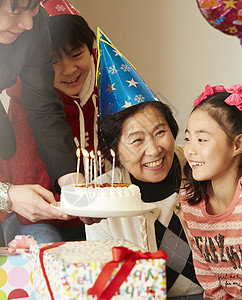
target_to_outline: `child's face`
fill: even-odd
[[[236,156],[234,153],[234,146],[229,144],[227,135],[225,133],[214,119],[210,117],[207,112],[199,109],[197,109],[190,115],[187,126],[184,152],[185,156],[188,161],[192,171],[193,178],[198,181],[215,180],[224,178],[227,176],[231,176],[237,167]]]
[[[10,44],[14,42],[23,31],[27,30],[31,30],[33,26],[33,18],[38,12],[39,6],[32,9],[24,10],[28,2],[25,0],[22,1],[21,6],[24,8],[19,8],[12,12],[11,4],[11,0],[3,0],[2,4],[0,7],[0,43],[5,44]]]
[[[61,91],[66,94],[70,96],[77,96],[81,91],[83,87],[85,81],[89,73],[91,66],[91,55],[87,46],[83,45],[81,48],[71,52],[68,56],[65,53],[61,52],[63,58],[54,58],[54,62],[53,66],[55,70],[55,75],[54,86]]]

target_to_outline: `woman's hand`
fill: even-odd
[[[68,220],[75,217],[70,216],[52,207],[50,204],[57,205],[57,203],[54,198],[53,193],[39,185],[35,185],[11,185],[8,191],[9,196],[11,203],[10,209],[31,221],[32,222],[36,222],[40,220],[53,219],[57,219]]]
[[[95,223],[99,223],[102,219],[103,218],[96,218],[84,217],[80,217],[80,219],[83,223],[87,225],[91,225]]]

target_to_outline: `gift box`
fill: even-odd
[[[35,287],[36,299],[50,300],[90,299],[166,299],[166,281],[165,262],[166,254],[160,255],[162,251],[160,250],[153,254],[149,253],[127,241],[117,240],[110,240],[106,241],[94,241],[90,242],[86,241],[34,245],[32,251],[33,283]],[[101,297],[93,292],[94,287],[98,289],[108,287],[105,292],[109,289],[114,290],[113,282],[116,287],[116,293],[111,297]],[[114,258],[114,251],[121,252],[119,259]],[[123,275],[126,278],[120,279]],[[99,284],[99,287],[95,286]]]
[[[0,247],[0,300],[27,299],[34,299],[35,295],[34,287],[32,280],[32,266],[31,261],[25,258],[20,255],[9,255],[8,248]]]

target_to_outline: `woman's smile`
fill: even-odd
[[[150,170],[155,171],[161,168],[162,166],[163,160],[164,160],[162,157],[161,159],[154,161],[143,164],[144,167],[149,169]]]

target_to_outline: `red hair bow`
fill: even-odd
[[[205,87],[205,88],[200,97],[196,99],[194,103],[194,107],[196,107],[200,102],[213,95],[217,93],[226,92],[232,92],[230,96],[224,101],[225,103],[231,106],[236,106],[241,112],[242,110],[242,84],[238,84],[231,86],[226,89],[221,85],[213,86],[212,88],[208,83]]]
[[[205,87],[205,88],[200,97],[196,99],[194,103],[194,107],[196,107],[200,102],[204,100],[210,96],[211,96],[217,93],[226,92],[226,89],[221,85],[213,86],[213,87],[208,84]]]
[[[226,89],[228,91],[232,91],[232,93],[225,101],[225,103],[231,106],[236,106],[241,112],[242,110],[242,84],[237,84],[232,86],[231,86]]]

